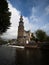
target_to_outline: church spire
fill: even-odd
[[[20,19],[20,21],[23,21],[23,18],[21,14]]]

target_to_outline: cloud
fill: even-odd
[[[37,15],[38,13],[38,9],[36,7],[32,7],[32,10],[30,18],[31,22],[33,22],[37,23],[41,22],[41,18]]]
[[[10,29],[8,29],[6,33],[4,33],[1,37],[5,39],[16,39],[18,34],[18,31],[19,19],[21,15],[21,11],[20,11],[13,7],[11,3],[9,1],[8,3],[9,10],[11,13],[11,20],[10,18],[11,25]],[[42,26],[41,25],[42,20],[41,17],[37,16],[36,13],[38,12],[36,8],[34,6],[32,9],[31,15],[28,19],[28,17],[23,16],[23,19],[25,30],[31,30],[33,32],[37,30],[38,29],[42,29],[46,31],[48,35],[49,32],[48,27],[49,29],[49,24]],[[48,6],[48,8],[49,8],[49,7]],[[47,10],[47,9],[46,8],[46,10]]]
[[[47,35],[49,35],[49,23],[47,24],[46,24],[42,27],[40,28],[45,31],[46,31]]]
[[[37,29],[41,29],[44,30],[49,35],[49,23],[48,24],[44,24],[45,23],[45,21],[43,21],[43,19],[41,17],[43,17],[43,15],[45,16],[43,13],[42,16],[40,17],[38,15],[36,15],[39,11],[36,9],[36,7],[34,7],[32,8],[32,12],[30,17],[30,20],[32,24],[32,28],[31,28],[34,33]],[[49,14],[49,6],[47,8],[45,8],[47,15]],[[45,18],[44,19],[45,19]]]
[[[14,8],[10,2],[8,2],[9,11],[11,12],[11,20],[10,18],[11,25],[10,29],[8,29],[6,33],[4,33],[1,37],[6,39],[10,39],[17,38],[18,31],[19,19],[21,15],[21,12],[15,8]],[[24,17],[23,15],[24,22],[24,26],[26,30],[32,29],[31,28],[31,23],[30,25],[28,17]]]
[[[45,14],[48,15],[49,15],[49,4],[45,9]]]
[[[41,21],[41,17],[40,17],[37,15],[36,14],[38,13],[38,9],[35,7],[33,7],[32,10],[30,18],[30,21],[32,25],[32,28],[31,28],[34,33],[37,29],[39,29],[41,25],[40,23],[43,21]]]
[[[18,26],[19,19],[21,12],[16,9],[12,6],[10,2],[8,2],[9,11],[11,12],[11,20],[10,18],[11,25],[10,29],[8,29],[6,33],[4,33],[2,37],[7,39],[12,38],[16,38],[17,34]]]

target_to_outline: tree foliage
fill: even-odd
[[[10,17],[11,13],[9,11],[7,0],[0,0],[0,34],[1,34],[7,30],[9,28],[10,24]]]
[[[47,36],[46,41],[49,42],[49,36]]]
[[[7,41],[6,41],[1,38],[0,39],[0,45],[5,44],[7,44]]]
[[[37,30],[35,34],[36,34],[36,38],[40,41],[45,41],[47,36],[45,32],[42,30]]]
[[[33,33],[31,35],[31,41],[34,40],[35,42],[35,37]]]

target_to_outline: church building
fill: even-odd
[[[21,15],[20,18],[18,29],[18,38],[17,36],[18,45],[25,45],[29,43],[30,42],[31,34],[30,29],[29,31],[25,31],[24,29],[24,25],[23,18]]]

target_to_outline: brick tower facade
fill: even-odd
[[[19,24],[18,29],[18,38],[17,38],[19,46],[20,45],[24,45],[25,41],[24,43],[24,24],[22,16],[21,15]]]
[[[27,40],[29,43],[30,40],[30,36],[31,38],[30,33],[31,35],[30,31],[26,31],[24,30],[24,26],[23,17],[21,15],[18,28],[18,38],[17,36],[18,45],[26,45]]]

